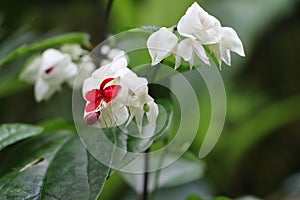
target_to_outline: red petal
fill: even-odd
[[[108,87],[104,89],[103,93],[104,95],[104,99],[106,103],[108,103],[116,97],[118,93],[121,88],[121,86],[119,85],[111,85],[113,86],[108,86]]]
[[[116,78],[108,78],[106,79],[102,82],[100,86],[100,90],[103,90],[106,84],[111,81],[115,79]]]
[[[92,125],[99,119],[100,113],[98,112],[94,112],[96,113],[91,113],[86,116],[85,119],[86,123],[90,125]]]
[[[88,101],[92,101],[93,102],[97,100],[101,97],[102,97],[101,92],[101,91],[97,89],[94,89],[90,91],[85,95],[85,97]]]
[[[101,101],[98,100],[94,102],[91,102],[87,105],[85,110],[87,111],[85,112],[91,112],[97,109],[100,104]]]

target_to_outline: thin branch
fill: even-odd
[[[148,200],[148,186],[149,180],[148,182],[149,174],[148,170],[149,166],[149,156],[150,148],[148,148],[145,152],[145,160],[144,173],[144,177],[143,192],[141,198],[141,200]]]
[[[103,25],[102,27],[100,40],[103,41],[105,39],[105,35],[107,31],[109,22],[109,18],[111,11],[114,0],[109,0],[106,7],[105,14],[103,20]]]

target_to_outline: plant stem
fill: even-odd
[[[161,170],[162,169],[160,169],[163,163],[163,160],[166,155],[167,155],[168,151],[167,147],[166,149],[165,147],[164,152],[160,158],[158,164],[158,169],[155,173],[154,184],[154,189],[151,195],[151,199],[155,199],[155,198],[157,194],[157,192],[159,188],[159,181]],[[166,137],[163,141],[164,146],[166,146],[168,143],[168,137]]]
[[[148,200],[148,182],[149,174],[148,170],[149,166],[149,156],[150,148],[148,148],[145,152],[145,158],[144,173],[144,177],[143,192],[141,198],[141,200]]]
[[[105,39],[105,35],[107,31],[108,26],[109,18],[110,15],[113,2],[113,0],[109,0],[106,7],[104,16],[103,21],[103,28],[102,26],[100,41],[103,41]]]

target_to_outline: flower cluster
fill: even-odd
[[[115,56],[111,62],[94,71],[92,75],[84,81],[83,88],[83,97],[85,98],[86,102],[84,117],[87,124],[97,127],[104,128],[112,127],[121,125],[125,123],[128,125],[134,117],[137,125],[140,132],[142,132],[142,125],[144,114],[146,113],[149,125],[155,127],[156,119],[158,115],[158,107],[151,96],[148,93],[148,84],[147,79],[139,77],[131,70],[127,67],[128,65],[125,53],[123,51],[119,51]]]
[[[67,44],[62,46],[60,50],[54,49],[47,49],[40,55],[35,56],[31,58],[22,72],[20,76],[20,79],[35,85],[34,88],[34,92],[36,101],[38,102],[49,99],[54,93],[60,90],[63,83],[67,83],[70,87],[79,88],[81,87],[84,80],[95,70],[95,66],[88,54],[88,52],[82,49],[79,45],[75,44]],[[76,83],[75,80],[76,76],[77,78]]]
[[[242,56],[245,56],[242,43],[234,29],[227,27],[222,27],[220,21],[205,11],[195,2],[191,7],[189,7],[184,16],[179,21],[176,28],[180,37],[175,34],[175,29],[170,29],[163,27],[153,34],[148,38],[147,45],[152,61],[152,65],[156,65],[164,59],[173,53],[176,59],[175,68],[179,68],[182,58],[189,63],[191,68],[194,64],[195,55],[206,64],[210,65],[209,58],[203,46],[207,46],[211,53],[213,53],[218,61],[220,66],[223,60],[227,65],[231,64],[230,50]]]

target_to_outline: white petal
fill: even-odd
[[[235,30],[229,27],[223,27],[222,29],[223,35],[222,39],[220,43],[221,43],[221,52],[226,50],[227,49],[236,53],[240,55],[241,56],[245,56],[243,45]]]
[[[113,56],[115,57],[113,57],[111,65],[114,66],[118,66],[119,68],[123,68],[128,66],[128,63],[126,55],[124,51],[118,50],[118,53]]]
[[[203,27],[201,21],[201,16],[203,19],[203,15],[204,17],[208,14],[197,4],[199,3],[194,2],[187,10],[185,14],[179,21],[177,26],[178,30],[178,31],[182,36],[189,37],[195,39],[194,33],[199,31],[203,30]]]
[[[118,72],[122,69],[127,69],[127,60],[125,57],[125,55],[120,55],[112,62],[107,64],[107,65],[102,66],[93,73],[92,76],[96,79],[103,79],[112,77],[116,77],[117,72]]]
[[[39,68],[40,68],[42,60],[42,58],[39,54],[39,56],[36,56],[30,59],[28,63],[26,64],[24,69],[23,70],[20,75],[20,79],[25,81],[29,83],[33,83],[37,80]]]
[[[179,66],[180,67],[181,62],[181,58],[177,53],[175,56],[175,68],[176,70]]]
[[[178,46],[177,51],[176,53],[186,61],[189,62],[192,60],[193,56],[193,50],[192,39],[188,38],[180,42]]]
[[[54,85],[56,86],[50,85],[46,82],[43,79],[39,78],[36,83],[34,88],[35,98],[37,102],[39,102],[43,100],[49,99],[56,91],[60,90],[60,86]]]
[[[194,51],[199,58],[205,63],[209,65],[210,65],[208,56],[207,55],[204,48],[200,42],[196,41],[193,42]]]
[[[78,66],[72,62],[71,62],[63,68],[63,72],[65,76],[66,79],[68,79],[76,76],[78,72]]]
[[[41,67],[43,71],[44,71],[50,67],[55,66],[57,63],[66,58],[66,54],[63,54],[59,51],[55,49],[48,49],[43,53],[42,58],[42,67]]]
[[[127,68],[123,69],[121,69],[117,74],[117,76],[120,76],[120,84],[122,85],[126,85],[128,89],[132,91],[132,92],[136,94],[141,89],[139,88],[144,88],[146,87],[148,83],[147,79],[142,77],[138,77],[134,72]]]
[[[143,107],[142,109],[141,107],[136,109],[134,114],[136,121],[137,126],[139,131],[139,133],[143,133],[142,132],[143,125],[142,125],[144,113]]]
[[[223,49],[225,50],[221,51],[222,60],[228,65],[230,66],[231,64],[231,59],[230,50],[228,49]]]
[[[178,32],[183,36],[198,40],[203,44],[210,44],[219,42],[222,36],[221,25],[218,19],[210,15],[205,11],[195,2],[192,6],[188,8],[187,12],[185,14],[180,20],[177,27],[178,28]]]
[[[149,106],[150,107],[149,112],[146,112],[147,117],[148,121],[148,123],[144,130],[145,130],[145,133],[142,134],[144,134],[148,137],[152,136],[155,132],[156,126],[156,122],[159,112],[157,104],[153,101],[151,101],[147,103]]]
[[[75,77],[70,79],[68,82],[68,83],[72,88],[72,86],[76,89],[80,89],[78,88],[82,87],[84,80],[90,76],[91,76],[92,72],[94,71],[96,67],[93,62],[86,62],[81,64],[78,72],[76,77],[76,81],[75,82]]]
[[[156,122],[156,120],[158,116],[159,112],[157,104],[153,101],[151,101],[147,103],[149,106],[150,107],[149,112],[146,113],[148,120],[149,123],[151,124],[155,124]]]
[[[111,127],[118,126],[124,123],[128,120],[129,115],[126,106],[122,105],[123,104],[113,103],[115,104],[111,104],[105,108],[101,110],[100,117],[97,125],[101,128],[107,128]]]
[[[94,89],[98,88],[99,82],[98,84],[98,80],[93,78],[94,77],[90,77],[86,79],[85,80],[83,84],[82,93],[83,93],[83,97],[85,97],[86,93],[87,93],[93,89]]]
[[[110,47],[107,45],[103,45],[100,49],[100,53],[103,55],[107,55],[110,51]]]
[[[155,65],[162,61],[165,58],[169,56],[176,45],[178,41],[178,40],[177,36],[168,29],[164,27],[162,28],[161,28],[156,32],[150,35],[150,36],[147,41],[147,45],[152,61],[152,65]]]
[[[69,55],[67,55],[60,60],[53,66],[52,65],[53,69],[50,73],[45,73],[45,71],[40,72],[42,73],[42,75],[43,79],[51,84],[55,85],[59,85],[65,82],[72,77],[76,76],[78,68],[72,61],[71,63],[71,59]]]
[[[217,44],[212,44],[208,45],[208,46],[210,50],[215,56],[218,61],[218,62],[221,67],[222,61],[222,56],[220,50],[220,43],[215,43]]]
[[[80,56],[84,54],[86,51],[82,49],[80,45],[76,44],[64,44],[66,45],[62,45],[60,49],[63,53],[69,54],[73,60],[79,60]]]

